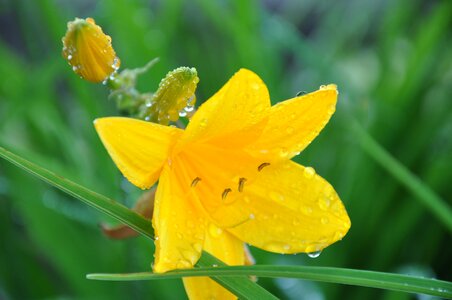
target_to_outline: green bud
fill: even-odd
[[[178,120],[180,116],[185,116],[188,112],[192,111],[196,101],[194,94],[199,80],[196,69],[194,68],[181,67],[169,72],[164,79],[161,80],[157,92],[155,93],[151,102],[147,103],[146,109],[142,113],[142,117],[147,120],[165,125],[168,125],[170,121],[174,122]]]

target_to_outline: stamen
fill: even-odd
[[[230,188],[228,188],[224,190],[222,194],[222,198],[224,201],[227,196],[228,194],[229,193],[233,190]]]
[[[265,162],[263,163],[262,164],[258,166],[258,170],[259,172],[265,167],[270,165],[270,163]]]
[[[244,191],[243,190],[244,185],[247,180],[246,178],[240,178],[239,180],[238,187],[238,191],[240,192]]]
[[[191,187],[195,187],[200,180],[201,182],[201,178],[197,177],[194,179],[193,180],[191,184]]]

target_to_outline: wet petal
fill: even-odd
[[[94,120],[95,127],[102,141],[113,160],[125,177],[135,185],[141,188],[148,188],[152,186],[158,178],[162,167],[168,156],[171,148],[182,132],[182,130],[175,128],[142,121],[134,119],[117,117],[110,117]]]
[[[156,238],[155,243],[156,248],[154,266],[153,265],[154,272],[160,273],[176,269],[180,269],[191,268],[198,260],[201,253],[204,241],[205,229],[205,223],[203,218],[198,214],[198,210],[190,199],[189,192],[180,185],[180,179],[175,171],[171,170],[171,166],[165,166],[160,177],[155,200],[153,223]]]
[[[298,97],[278,103],[270,109],[269,116],[264,130],[259,138],[255,143],[251,144],[248,150],[254,155],[264,161],[275,161],[283,159],[288,159],[296,155],[311,143],[328,122],[335,110],[338,92],[335,85],[331,85],[323,86],[317,91]]]
[[[63,56],[73,68],[73,71],[86,80],[93,82],[101,82],[105,80],[119,68],[120,62],[111,44],[111,38],[103,33],[102,28],[96,24],[92,18],[82,19],[77,18],[73,21],[68,23],[68,29],[63,40]]]
[[[196,140],[198,142],[214,139],[223,141],[224,147],[233,147],[244,144],[247,144],[258,137],[260,133],[256,130],[248,130],[261,121],[270,107],[269,93],[265,85],[259,77],[254,73],[245,69],[241,69],[213,96],[201,106],[191,120],[183,137],[183,143]],[[235,134],[240,131],[242,134]]]
[[[239,240],[228,232],[224,231],[213,224],[209,224],[204,245],[204,250],[215,256],[224,262],[229,265],[243,265],[245,261],[244,243]],[[191,300],[196,299],[236,299],[237,297],[220,285],[207,277],[192,277],[183,279],[184,285],[188,295]]]
[[[313,252],[318,251],[339,240],[346,234],[350,226],[350,220],[339,197],[330,184],[316,174],[312,168],[304,167],[293,162],[289,161],[267,166],[260,171],[258,176],[252,181],[246,183],[242,192],[230,196],[236,196],[228,206],[219,207],[217,211],[211,214],[212,219],[221,227],[236,223],[237,225],[226,229],[240,239],[252,245],[269,251],[281,253]]]

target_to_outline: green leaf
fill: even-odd
[[[177,270],[162,274],[157,274],[148,272],[125,274],[88,274],[86,278],[97,280],[122,281],[168,279],[192,276],[235,276],[240,275],[266,277],[278,277],[295,278],[326,282],[360,286],[413,293],[419,293],[437,296],[447,298],[452,298],[452,283],[450,282],[433,279],[398,274],[339,268],[296,266],[258,265],[254,266],[235,266],[202,268],[185,270]]]
[[[27,171],[42,180],[97,209],[122,222],[148,238],[153,239],[153,233],[152,226],[150,222],[126,207],[111,199],[90,190],[39,166],[23,158],[0,147],[0,157]],[[228,277],[214,276],[213,279],[235,294],[239,297],[246,299],[250,297],[264,299],[277,299],[277,298],[245,276],[238,276]],[[225,264],[208,253],[204,252],[196,266],[205,267],[214,265],[225,266]]]
[[[448,204],[403,165],[389,153],[377,142],[355,121],[351,123],[351,127],[360,141],[360,144],[365,151],[369,155],[410,191],[420,203],[426,207],[451,233],[452,231],[452,209]]]

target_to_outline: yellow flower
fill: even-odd
[[[243,265],[245,261],[244,242],[269,251],[280,253],[316,252],[341,239],[347,232],[350,226],[350,220],[344,207],[333,187],[315,172],[313,168],[302,166],[290,160],[312,142],[334,113],[338,93],[335,85],[322,86],[318,91],[288,100],[271,107],[267,87],[257,75],[248,70],[242,69],[234,75],[224,87],[200,107],[185,130],[132,119],[116,117],[102,118],[95,121],[95,127],[113,160],[128,180],[140,188],[149,188],[158,180],[153,219],[156,249],[154,267],[154,272],[164,272],[175,269],[192,267],[197,261],[203,249],[230,265]],[[231,294],[208,278],[186,278],[184,282],[190,298],[234,298]]]
[[[66,34],[62,39],[63,45],[63,56],[72,67],[73,71],[86,80],[93,82],[101,82],[105,80],[119,68],[120,62],[111,44],[111,40],[110,36],[104,34],[101,27],[95,24],[95,22],[92,18],[82,19],[77,18],[73,21],[68,23],[68,28]]]

